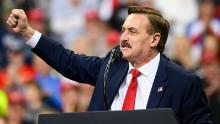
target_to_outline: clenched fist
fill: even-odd
[[[31,28],[28,22],[27,16],[26,15],[24,11],[25,10],[19,9],[13,9],[9,17],[8,18],[7,23],[11,28],[14,32],[21,34],[26,40],[29,40],[33,35],[35,31],[35,30]]]

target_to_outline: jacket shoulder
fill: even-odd
[[[190,86],[191,85],[202,85],[202,83],[200,79],[197,75],[192,72],[186,70],[178,65],[172,61],[171,60],[167,60],[166,69],[168,79],[170,84],[175,86],[176,87],[182,88],[184,89]]]

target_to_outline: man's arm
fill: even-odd
[[[95,85],[99,72],[103,62],[103,60],[98,57],[90,57],[88,56],[75,54],[73,51],[66,49],[61,45],[58,43],[43,35],[42,35],[39,41],[36,46],[32,51],[45,61],[48,64],[63,75],[68,78],[79,82],[92,83],[90,84]]]
[[[37,54],[40,57],[47,63],[59,72],[68,78],[72,79],[79,82],[87,82],[93,84],[91,85],[95,85],[96,79],[97,79],[99,70],[103,60],[97,57],[91,57],[80,55],[75,54],[74,52],[66,49],[61,45],[47,37],[42,35],[31,27],[28,22],[27,17],[24,11],[20,9],[14,9],[10,15],[7,21],[7,23],[11,28],[13,31],[19,34],[24,38],[26,39],[28,45],[32,47],[33,52]]]

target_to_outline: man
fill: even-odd
[[[123,54],[123,58],[118,61],[116,61],[112,64],[108,74],[107,94],[108,106],[112,110],[130,110],[137,109],[160,108],[172,108],[179,119],[180,123],[187,124],[207,124],[212,123],[210,120],[210,112],[208,108],[207,101],[203,91],[200,79],[196,76],[185,71],[165,57],[162,53],[164,49],[168,34],[169,28],[169,22],[163,18],[160,13],[153,9],[141,7],[129,7],[128,12],[129,14],[122,26],[122,31],[120,43],[120,48]],[[26,43],[33,48],[33,51],[50,65],[65,76],[73,80],[80,82],[91,82],[91,85],[95,86],[94,92],[90,103],[89,110],[101,111],[105,109],[105,103],[103,91],[104,87],[103,84],[105,68],[109,58],[109,55],[103,58],[95,57],[90,57],[76,54],[72,51],[67,50],[57,43],[54,43],[52,40],[36,31],[29,26],[26,16],[23,10],[14,9],[6,22],[15,32],[20,33],[28,42]]]

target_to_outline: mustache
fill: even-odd
[[[129,44],[128,42],[124,40],[125,41],[122,41],[120,45],[122,46],[120,47],[126,47],[131,48],[130,42]]]

